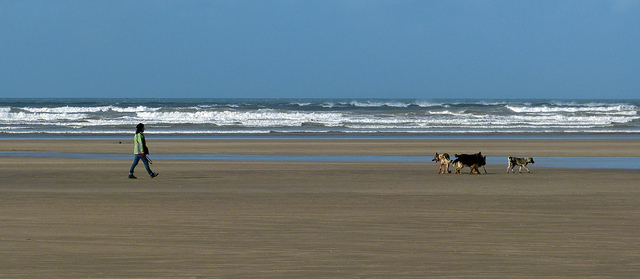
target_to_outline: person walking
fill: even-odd
[[[149,161],[147,157],[149,153],[143,132],[145,131],[145,126],[141,123],[136,126],[136,133],[134,137],[134,161],[130,169],[129,176],[130,179],[134,179],[138,178],[134,176],[134,170],[140,160],[143,162],[145,167],[151,178],[158,176],[158,173],[153,173],[149,166]]]

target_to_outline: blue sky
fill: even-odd
[[[609,99],[640,98],[640,1],[623,0],[531,1],[500,1],[486,0],[468,1],[296,0],[118,1],[36,1],[0,1],[0,97],[111,97],[154,98],[177,97],[228,98],[413,98],[422,99],[445,98],[585,98]]]

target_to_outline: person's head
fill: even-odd
[[[144,132],[145,128],[144,124],[140,123],[136,126],[136,133]]]

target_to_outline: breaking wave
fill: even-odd
[[[0,103],[0,134],[128,134],[138,122],[152,126],[147,133],[171,135],[258,134],[271,133],[296,134],[460,134],[468,133],[513,134],[583,133],[588,134],[640,134],[640,101],[578,101],[531,100],[513,101],[474,100],[397,100],[375,99],[368,100],[326,99],[281,100],[275,99],[256,100],[252,99],[153,99],[131,100],[93,99],[51,99],[47,100],[3,99]]]

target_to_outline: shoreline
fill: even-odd
[[[581,169],[639,169],[640,153],[640,141],[631,141],[620,139],[603,140],[595,139],[569,140],[545,139],[512,140],[500,139],[488,140],[464,139],[396,139],[390,140],[356,139],[206,139],[179,140],[156,139],[150,142],[153,160],[233,161],[313,162],[382,163],[430,163],[435,153],[449,153],[452,158],[457,154],[473,154],[481,151],[486,156],[488,164],[502,164],[508,156],[523,157],[534,157],[538,162],[534,167]],[[0,141],[0,158],[44,158],[102,160],[129,159],[130,154],[128,141],[120,139],[110,140],[10,140]],[[458,150],[459,152],[447,152],[442,150]]]
[[[640,133],[631,132],[625,133],[620,132],[602,133],[586,133],[582,132],[570,133],[561,132],[555,133],[469,133],[462,132],[458,133],[360,133],[288,133],[284,132],[250,133],[231,133],[227,134],[221,133],[203,133],[189,134],[149,132],[146,135],[155,139],[168,140],[277,140],[394,140],[438,140],[445,139],[458,140],[462,139],[471,140],[491,140],[495,139],[508,140],[520,140],[524,139],[537,140],[564,140],[587,139],[601,140],[614,139],[640,139]],[[67,133],[55,134],[36,134],[30,133],[18,134],[0,134],[0,142],[6,140],[111,140],[131,137],[131,131],[119,133],[106,134],[98,131],[93,134],[71,134]]]
[[[630,141],[626,139],[524,139],[520,140],[500,139],[388,139],[381,140],[375,139],[211,139],[173,140],[149,138],[148,145],[152,154],[227,154],[250,155],[386,155],[409,156],[432,156],[436,153],[460,154],[481,152],[486,156],[551,157],[640,157],[640,141]],[[132,154],[131,138],[106,140],[107,139],[80,140],[76,139],[60,140],[34,139],[36,140],[0,140],[0,151],[16,151],[103,154]]]
[[[161,161],[203,161],[258,162],[314,162],[319,163],[323,162],[364,163],[420,163],[427,164],[432,163],[432,158],[428,156],[369,155],[259,155],[237,154],[154,154],[151,159]],[[640,169],[640,157],[534,157],[536,168],[589,169]],[[0,151],[0,158],[27,158],[60,159],[105,160],[123,160],[130,159],[132,155],[116,154],[43,152],[29,151]],[[494,165],[503,163],[507,157],[486,157],[487,164]]]

